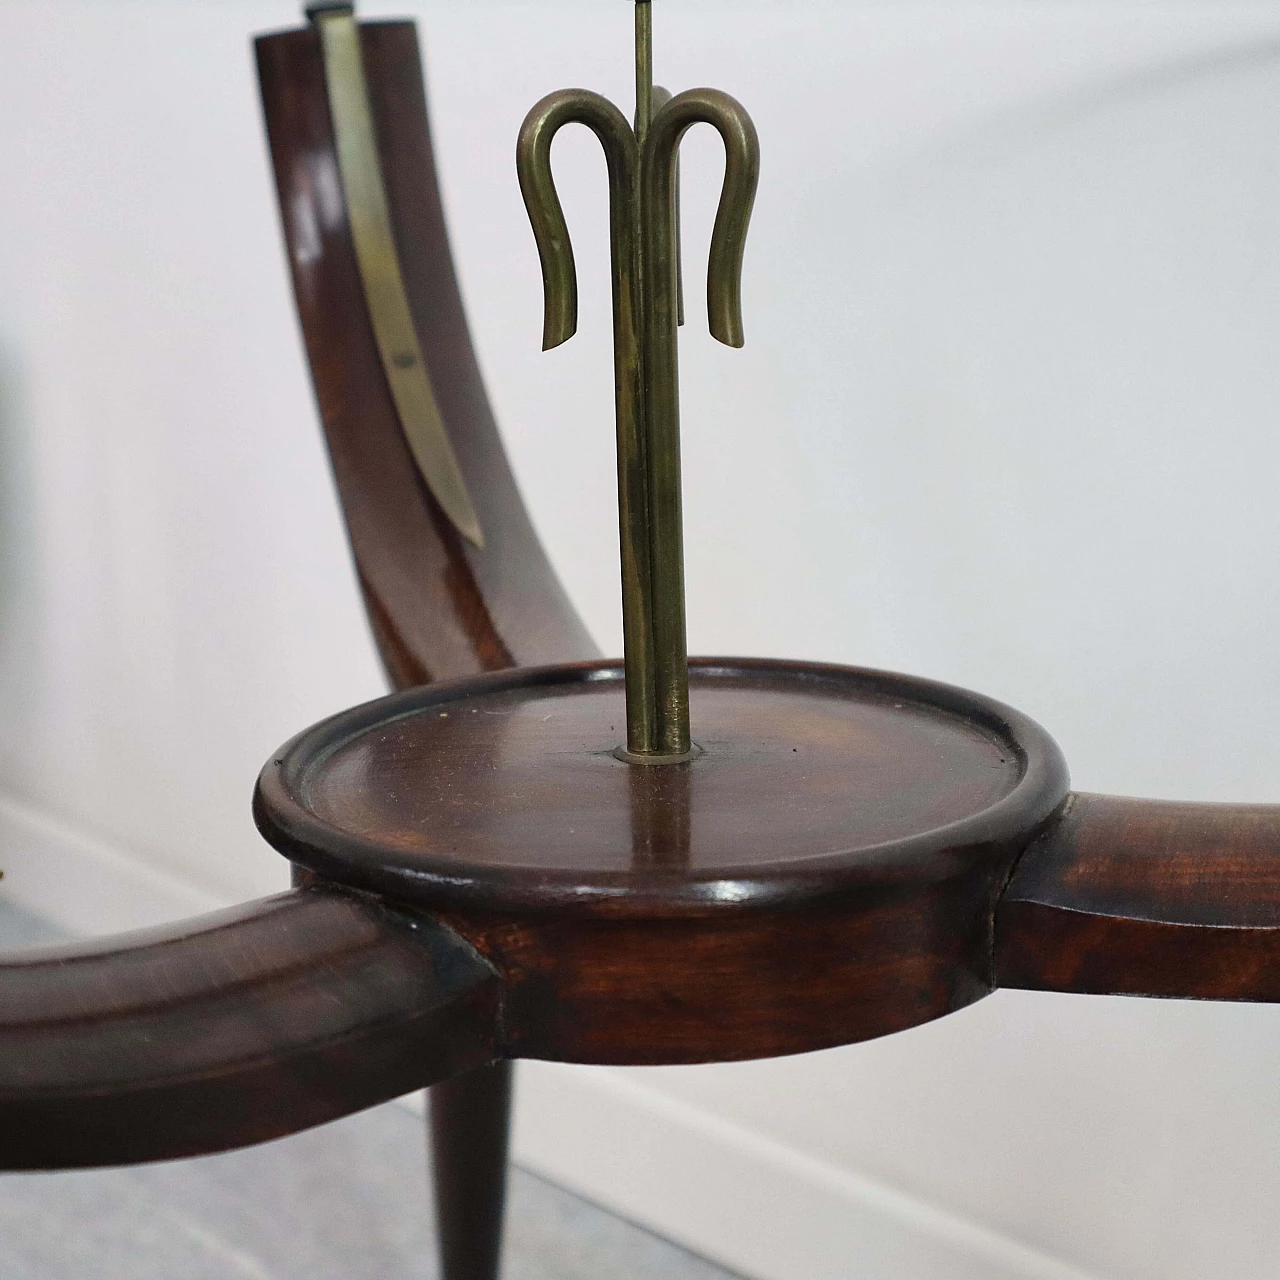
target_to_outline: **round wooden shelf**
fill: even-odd
[[[832,666],[739,660],[691,662],[692,724],[701,755],[686,764],[637,767],[612,754],[625,735],[622,676],[617,664],[597,663],[508,672],[410,690],[339,714],[294,738],[263,771],[256,807],[264,835],[294,860],[327,876],[428,905],[520,910],[537,907],[626,914],[730,909],[821,889],[835,877],[929,879],[962,847],[1015,840],[1053,811],[1066,789],[1061,761],[1051,741],[1032,721],[977,695],[906,677]]]
[[[976,948],[989,931],[990,899],[1017,854],[1066,796],[1066,770],[1054,742],[1030,720],[977,694],[899,675],[829,665],[755,660],[694,659],[690,662],[691,720],[700,755],[682,764],[630,765],[613,754],[625,735],[622,668],[602,662],[509,671],[409,690],[342,713],[302,733],[271,759],[259,779],[254,811],[264,836],[294,862],[322,876],[440,914],[501,964],[514,946],[545,954],[520,958],[521,969],[573,967],[576,945],[630,968],[638,945],[658,948],[648,963],[655,998],[688,1002],[708,939],[719,939],[715,962],[722,974],[739,964],[776,974],[779,990],[814,979],[803,967],[862,974],[842,1000],[865,994],[870,971],[896,972],[897,1025],[909,1025],[983,993]],[[812,1035],[849,1038],[839,1019]],[[618,977],[633,1001],[645,984]],[[622,1060],[685,1060],[631,1053]],[[793,972],[785,957],[808,956]]]

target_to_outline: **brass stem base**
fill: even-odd
[[[635,753],[620,745],[611,752],[615,758],[630,764],[650,766],[682,764],[693,760],[703,754],[703,749],[694,743],[687,752],[666,754],[660,753]]]

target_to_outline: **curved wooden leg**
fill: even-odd
[[[507,1158],[512,1080],[512,1062],[504,1060],[462,1073],[429,1089],[429,1123],[442,1280],[496,1280],[499,1271],[507,1172]]]
[[[1036,990],[1280,1003],[1280,806],[1175,802],[1078,793],[1071,797],[1062,817],[1026,850],[995,912],[996,985]]]

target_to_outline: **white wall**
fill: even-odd
[[[709,82],[739,95],[758,121],[766,160],[746,267],[746,351],[719,349],[703,332],[698,286],[720,167],[713,142],[695,134],[686,149],[686,278],[694,282],[683,353],[691,647],[849,661],[916,671],[983,690],[1031,712],[1060,740],[1080,788],[1193,798],[1280,800],[1279,690],[1270,640],[1280,613],[1280,522],[1272,499],[1280,451],[1280,7],[1176,4],[901,4],[664,0],[656,6],[658,75],[674,89]],[[0,55],[0,855],[5,892],[96,927],[280,886],[284,867],[253,835],[247,800],[260,761],[299,726],[380,689],[331,494],[288,294],[246,36],[295,21],[283,2],[8,3]],[[1277,1271],[1280,1009],[1002,994],[946,1021],[868,1045],[754,1065],[604,1072],[526,1068],[518,1149],[525,1160],[759,1277],[1261,1277]],[[513,137],[526,107],[547,90],[580,82],[628,102],[629,5],[599,1],[402,5],[422,18],[445,191],[476,338],[517,470],[558,567],[603,645],[618,648],[602,163],[585,135],[556,144],[584,290],[580,336],[541,355],[538,268],[512,172]]]

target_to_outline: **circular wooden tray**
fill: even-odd
[[[707,976],[709,939],[718,939],[714,965],[722,978],[739,965],[775,975],[775,994],[855,968],[860,976],[837,1002],[867,994],[869,976],[896,984],[894,1025],[909,1025],[982,994],[991,900],[1015,858],[1067,794],[1066,768],[1052,739],[1024,716],[976,694],[909,677],[831,665],[739,659],[695,659],[690,662],[691,720],[700,755],[682,764],[630,765],[613,754],[625,735],[622,668],[602,662],[508,671],[409,690],[339,714],[302,733],[272,758],[259,779],[254,811],[264,836],[293,861],[316,874],[440,914],[501,964],[516,947],[522,972],[563,973],[580,963],[594,967],[596,989],[642,1001],[647,981],[654,999],[690,1008],[718,984]],[[849,1038],[842,1017],[807,1036]]]
[[[535,907],[616,913],[706,912],[814,892],[844,879],[926,879],[950,871],[957,849],[1015,841],[1056,807],[1065,792],[1065,773],[1054,743],[1032,721],[979,695],[908,677],[841,667],[748,660],[694,660],[691,664],[692,724],[701,754],[687,764],[647,766],[625,764],[612,753],[625,736],[622,675],[618,664],[600,663],[514,671],[413,689],[343,712],[302,733],[271,760],[258,783],[257,815],[265,836],[294,860],[325,875],[427,905],[519,910]]]

